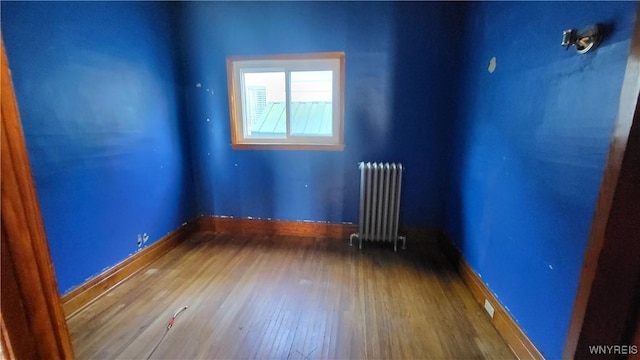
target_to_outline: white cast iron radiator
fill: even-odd
[[[359,232],[350,235],[350,247],[355,236],[359,239],[359,248],[361,249],[363,240],[371,241],[394,242],[394,251],[397,251],[397,242],[400,238],[403,242],[403,249],[405,248],[406,238],[398,235],[400,201],[403,166],[399,163],[381,163],[359,162],[359,168],[361,172],[360,191]]]

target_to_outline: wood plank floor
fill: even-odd
[[[184,359],[393,359],[514,359],[513,355],[433,241],[407,242],[408,250],[393,251],[392,246],[365,243],[362,250],[349,246],[347,241],[314,238],[232,235],[205,232],[197,234],[78,313],[67,321],[78,359],[146,358],[161,338],[173,313],[185,304],[189,308],[181,313],[151,358]]]

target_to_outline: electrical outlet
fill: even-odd
[[[141,234],[138,234],[137,237],[137,246],[140,248],[141,247],[143,243],[143,239]]]
[[[490,302],[486,299],[485,298],[484,307],[485,309],[491,318],[493,318],[494,317],[494,313],[495,311],[493,307]]]

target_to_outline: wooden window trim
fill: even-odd
[[[336,151],[340,151],[344,150],[344,144],[329,144],[331,145],[323,144],[277,144],[273,143],[269,144],[250,144],[242,143],[234,144],[232,143],[231,145],[233,149],[240,150],[305,150]]]
[[[344,96],[345,74],[345,56],[344,52],[324,52],[318,53],[280,54],[257,56],[232,56],[227,58],[227,78],[229,106],[231,137],[231,145],[233,149],[238,150],[313,150],[342,151],[344,147]],[[237,101],[241,101],[241,99],[236,99],[237,92],[233,64],[238,61],[259,61],[280,60],[284,61],[297,60],[324,60],[327,59],[339,60],[340,75],[339,78],[339,92],[338,94],[340,102],[338,128],[334,130],[337,134],[337,142],[329,144],[299,143],[255,143],[247,142],[240,132],[238,124],[240,114],[237,113]]]

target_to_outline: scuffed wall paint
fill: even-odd
[[[491,58],[489,62],[488,69],[487,69],[489,73],[493,73],[496,69],[497,65],[497,60],[495,56]]]
[[[346,223],[357,222],[358,161],[401,161],[406,167],[402,214],[405,224],[444,226],[466,258],[542,352],[552,359],[560,356],[615,113],[635,3],[581,3],[578,14],[574,3],[252,3],[34,3],[2,2],[2,28],[59,285],[63,292],[122,260],[136,250],[136,234],[149,233],[153,241],[196,215]],[[346,51],[345,148],[344,152],[277,151],[237,151],[231,150],[225,60],[227,56],[320,51]],[[614,30],[597,51],[580,56],[559,46],[562,30],[607,21]],[[459,52],[464,43],[465,36],[474,36],[473,51]],[[179,41],[173,42],[172,28],[180,33]]]
[[[635,2],[581,2],[576,13],[576,3],[552,2],[478,2],[469,5],[465,34],[474,34],[474,51],[466,52],[462,58],[463,85],[460,98],[460,114],[451,138],[452,158],[451,189],[447,203],[447,231],[472,267],[506,307],[524,331],[547,358],[560,358],[568,326],[585,249],[613,126],[628,52]],[[598,22],[607,24],[612,31],[597,50],[581,56],[560,46],[562,31],[574,27],[580,28]],[[500,64],[492,74],[487,68],[487,59],[498,58]]]
[[[402,162],[406,167],[401,215],[404,224],[442,226],[446,167],[443,161],[447,146],[442,135],[453,118],[456,46],[444,46],[459,30],[450,19],[456,19],[460,5],[452,3],[355,3],[317,2],[253,3],[185,2],[181,15],[182,49],[187,58],[185,79],[197,183],[196,188],[200,214],[335,222],[357,222],[359,189],[358,161]],[[345,104],[345,151],[281,151],[235,150],[231,149],[225,60],[227,56],[314,52],[344,51],[346,55]]]
[[[104,270],[117,264],[138,250],[137,234],[149,233],[149,239],[143,246],[149,245],[195,216],[192,174],[186,139],[180,120],[183,109],[176,84],[179,79],[172,39],[171,5],[161,3],[73,2],[2,2],[2,35],[5,43],[46,232],[60,292],[64,293]]]

